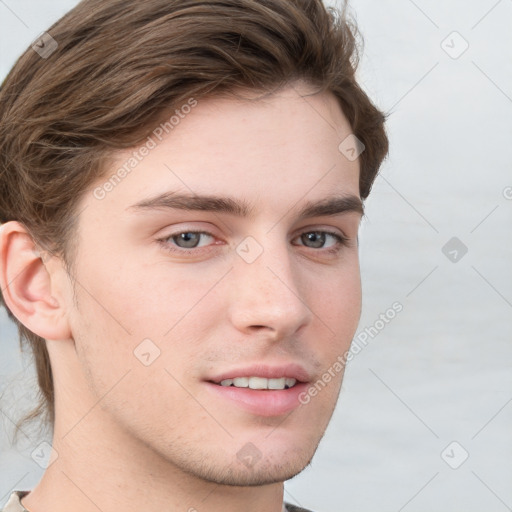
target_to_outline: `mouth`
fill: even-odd
[[[249,368],[232,370],[205,381],[210,391],[218,398],[224,401],[224,407],[226,400],[241,410],[257,416],[272,417],[289,413],[300,405],[299,395],[306,390],[311,379],[308,373],[299,365],[292,364],[278,367],[271,367],[263,365],[257,365]]]
[[[276,378],[269,378],[254,376],[250,377],[240,377],[225,379],[215,384],[225,387],[248,388],[255,390],[283,390],[292,388],[299,382],[294,378],[288,378],[284,377]]]

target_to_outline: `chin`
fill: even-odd
[[[189,459],[187,465],[181,464],[181,469],[190,474],[203,480],[220,485],[246,487],[261,486],[281,483],[294,477],[303,471],[310,463],[318,446],[318,442],[315,446],[310,446],[306,449],[302,447],[285,449],[285,451],[268,449],[266,453],[257,452],[252,444],[248,442],[246,451],[241,450],[226,459],[226,451],[222,457],[216,457],[215,454],[202,458],[200,462]]]
[[[300,473],[311,463],[312,456],[306,460],[302,459],[296,459],[277,463],[265,460],[261,460],[252,467],[242,468],[238,464],[235,468],[230,468],[226,471],[220,472],[216,475],[210,473],[208,480],[217,484],[231,486],[241,486],[250,487],[270,485],[277,483],[281,483],[294,477]]]
[[[264,486],[283,482],[291,479],[299,474],[305,469],[307,465],[298,469],[291,470],[283,467],[278,468],[264,469],[263,471],[255,472],[251,475],[245,474],[234,474],[225,479],[215,481],[215,483],[228,486],[251,487]]]

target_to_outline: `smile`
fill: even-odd
[[[221,381],[219,385],[227,387],[248,388],[256,390],[282,390],[291,388],[296,384],[297,380],[293,378],[287,378],[283,377],[279,378],[268,378],[253,376],[249,377],[239,377],[232,379],[226,379]]]

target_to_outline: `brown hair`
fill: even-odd
[[[62,257],[68,268],[72,261],[71,253],[77,201],[105,171],[106,158],[117,149],[134,147],[148,136],[164,112],[180,107],[192,98],[211,96],[232,96],[235,90],[270,92],[301,79],[321,92],[328,91],[335,95],[356,136],[366,147],[360,158],[360,193],[363,200],[367,197],[380,166],[388,151],[388,141],[384,126],[386,115],[377,109],[357,83],[355,76],[359,52],[357,27],[346,17],[347,5],[341,10],[326,7],[320,0],[84,0],[47,31],[59,46],[50,54],[43,55],[34,47],[27,49],[6,78],[0,92],[0,223],[16,220],[24,224],[39,245]],[[16,426],[41,416],[52,428],[54,424],[54,392],[51,368],[45,340],[31,332],[8,311],[9,316],[18,326],[21,347],[27,342],[34,356],[40,392],[38,406]],[[52,40],[45,36],[46,49],[51,49]]]

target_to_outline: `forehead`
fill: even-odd
[[[338,193],[359,196],[359,162],[346,159],[339,149],[340,142],[351,133],[351,128],[335,97],[329,93],[310,95],[306,87],[293,86],[255,101],[213,97],[197,101],[194,107],[178,112],[171,112],[140,147],[118,153],[103,178],[96,183],[95,187],[110,183],[105,198],[93,207],[123,209],[146,198],[168,190],[186,192],[190,194],[210,194],[237,197],[257,206],[258,202],[280,207],[284,202],[298,201],[303,197],[309,200]]]

